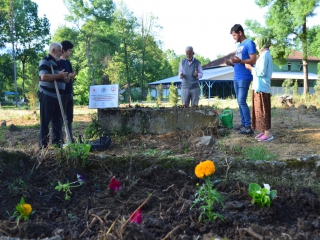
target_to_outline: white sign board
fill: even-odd
[[[89,108],[115,108],[119,106],[119,85],[117,84],[113,84],[111,85],[98,85],[90,86],[89,101]]]

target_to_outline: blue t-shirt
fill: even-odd
[[[60,68],[65,70],[65,72],[71,73],[73,72],[71,64],[69,60],[65,60],[61,59],[59,61]],[[73,92],[73,81],[72,78],[69,82],[69,83],[66,84],[65,91],[66,94],[72,94]]]
[[[250,58],[249,55],[254,54],[256,54],[256,47],[255,43],[251,40],[250,39],[246,39],[240,44],[239,45],[237,48],[235,56],[236,56],[242,60],[245,60]],[[234,66],[234,79],[235,81],[244,80],[250,80],[251,82],[252,78],[253,80],[251,72],[247,69],[246,68],[244,64],[239,63],[235,63]]]

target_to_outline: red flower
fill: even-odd
[[[116,176],[113,176],[110,182],[108,187],[112,190],[116,192],[120,190],[121,186],[121,185],[120,181],[116,180],[115,177]]]
[[[136,212],[130,214],[130,222],[134,222],[138,224],[141,224],[143,220],[142,215],[140,207]]]

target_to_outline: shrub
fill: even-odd
[[[176,106],[178,102],[178,92],[177,88],[174,84],[173,81],[170,85],[169,90],[169,102],[170,102],[172,106]]]
[[[163,93],[163,85],[161,84],[159,84],[156,89],[157,89],[157,103],[160,104],[162,103]]]
[[[147,100],[146,98],[147,102],[152,102],[153,101],[153,97],[152,97],[150,89],[148,89]]]

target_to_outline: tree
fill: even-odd
[[[303,64],[304,82],[304,95],[308,94],[308,76],[307,59],[308,55],[307,30],[307,19],[315,15],[315,10],[319,5],[319,0],[255,0],[256,4],[261,7],[269,7],[269,11],[266,15],[266,28],[261,27],[261,25],[255,21],[246,20],[246,25],[256,34],[266,34],[273,38],[276,47],[271,48],[271,53],[276,62],[283,64],[289,53],[293,50],[295,46],[302,50],[303,59],[302,60]]]
[[[162,103],[163,93],[163,86],[164,85],[161,84],[157,85],[156,89],[157,91],[157,103],[160,105]]]
[[[112,0],[81,0],[83,1],[75,0],[63,0],[70,13],[66,18],[67,20],[71,22],[77,27],[81,34],[80,35],[81,40],[84,42],[86,49],[87,64],[91,70],[91,74],[92,86],[95,82],[95,68],[94,64],[92,60],[93,52],[98,53],[101,49],[101,45],[112,44],[105,34],[105,29],[108,29],[112,21],[112,17],[114,10],[115,6]],[[102,62],[104,56],[101,57],[100,61]],[[93,51],[97,49],[98,47],[99,51]],[[106,51],[101,51],[104,53]]]
[[[308,40],[309,52],[311,56],[315,56],[320,57],[320,25],[316,25],[318,26],[314,26],[308,30]]]
[[[22,66],[22,96],[25,92],[26,69],[26,65],[36,61],[37,53],[41,52],[49,40],[50,25],[48,20],[44,15],[43,19],[38,17],[38,5],[30,0],[5,0],[2,4],[2,13],[8,21],[0,25],[4,28],[0,35],[3,43],[12,43],[12,54],[14,69],[15,90],[17,93],[17,85],[16,81],[17,77],[16,68],[16,60],[20,61]]]
[[[178,102],[178,92],[177,88],[174,84],[173,81],[170,85],[169,90],[169,94],[168,99],[169,97],[169,102],[170,102],[172,106],[176,106]]]

